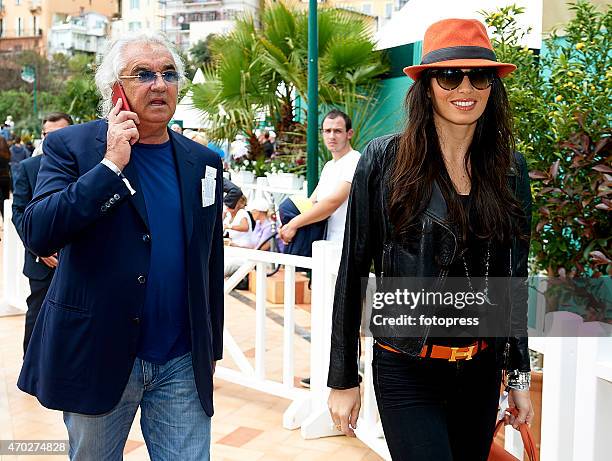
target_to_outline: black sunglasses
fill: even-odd
[[[162,78],[165,82],[172,84],[176,84],[179,80],[179,73],[175,71],[171,70],[165,71],[160,73],[147,70],[143,70],[136,73],[136,75],[128,75],[118,77],[124,79],[136,79],[140,83],[150,83],[156,80],[158,73]]]
[[[463,70],[456,68],[435,70],[431,71],[431,76],[435,78],[440,87],[448,91],[453,90],[460,86],[465,76],[467,76],[471,84],[475,89],[484,90],[491,86],[496,76],[493,70],[487,69],[472,69],[465,72]]]

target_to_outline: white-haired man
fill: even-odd
[[[71,460],[120,460],[137,408],[141,410],[141,428],[152,460],[208,460],[214,369],[222,354],[223,307],[222,170],[219,155],[166,128],[175,110],[183,68],[180,58],[159,34],[142,34],[112,42],[97,71],[96,82],[101,95],[104,119],[54,132],[45,138],[43,158],[34,197],[24,213],[23,230],[26,245],[37,255],[47,256],[59,251],[59,264],[32,335],[18,383],[21,389],[36,396],[45,407],[63,410],[70,441]],[[113,88],[120,84],[131,110],[122,110],[124,101],[112,102]]]

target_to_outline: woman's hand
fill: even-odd
[[[355,437],[354,429],[357,429],[357,421],[359,414],[361,404],[360,399],[360,388],[358,386],[353,388],[340,390],[338,389],[331,389],[328,401],[328,407],[333,421],[337,429],[342,431],[346,436]]]
[[[509,408],[516,408],[519,412],[518,416],[516,417],[510,414],[506,414],[505,419],[505,424],[509,424],[513,426],[513,428],[518,430],[519,425],[525,422],[529,425],[531,423],[534,415],[534,411],[530,397],[530,392],[527,390],[523,391],[510,388],[508,399]]]

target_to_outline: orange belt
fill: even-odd
[[[424,345],[419,356],[426,358],[443,359],[452,362],[459,360],[471,360],[478,352],[487,348],[487,343],[484,341],[478,341],[469,346],[463,347],[453,347],[434,345]],[[389,346],[376,342],[376,345],[386,350],[396,353],[401,353],[401,352]]]

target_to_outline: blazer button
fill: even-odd
[[[137,325],[141,322],[140,321],[139,317],[136,317],[132,319],[133,323]]]
[[[113,198],[116,200],[119,200],[120,198],[119,194],[114,194]]]
[[[151,236],[148,234],[143,234],[142,239],[143,241],[147,243],[151,241]]]
[[[143,275],[138,276],[138,279],[137,279],[140,284],[144,284],[146,281],[146,277]]]

